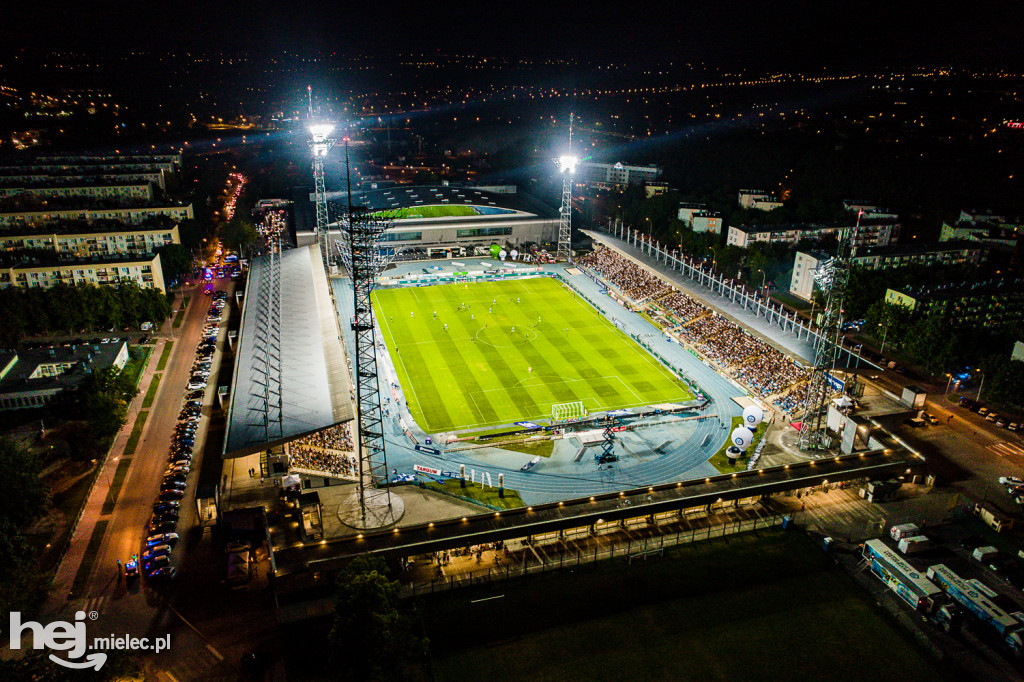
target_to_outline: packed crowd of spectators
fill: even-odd
[[[611,249],[603,248],[586,255],[577,262],[588,267],[636,301],[651,300],[656,308],[676,318],[679,322],[672,330],[705,356],[720,365],[727,373],[741,381],[765,398],[785,392],[795,385],[796,389],[774,402],[790,413],[803,403],[806,386],[801,384],[808,372],[776,348],[745,331],[741,326],[718,314],[685,293],[672,290],[657,277]]]
[[[692,298],[681,292],[675,292],[656,302],[661,307],[678,319],[683,323],[692,320],[708,313],[709,309]]]
[[[736,370],[734,375],[765,397],[779,393],[805,378],[807,374],[807,370],[800,367],[790,358],[786,357],[762,341],[757,342],[765,347],[764,351]]]
[[[292,442],[290,446],[291,467],[315,470],[337,475],[357,476],[358,468],[353,452],[353,443],[350,424],[343,423]]]
[[[774,404],[778,406],[787,416],[791,417],[793,412],[799,409],[804,403],[806,399],[808,388],[808,384],[805,382],[797,387],[789,393],[775,400]]]
[[[639,303],[649,299],[657,298],[669,292],[670,288],[659,278],[611,249],[604,248],[593,251],[576,262],[593,270],[635,302]]]

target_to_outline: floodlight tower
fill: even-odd
[[[578,158],[571,154],[573,114],[570,112],[569,139],[569,153],[554,160],[563,177],[562,199],[559,216],[559,225],[558,244],[556,258],[571,262],[571,213],[572,209],[571,202],[572,197],[573,177],[579,162]]]
[[[828,406],[832,391],[830,376],[836,366],[841,348],[841,333],[843,306],[851,265],[850,253],[858,231],[862,211],[860,211],[855,226],[840,235],[836,256],[828,260],[820,266],[814,276],[815,282],[826,295],[826,302],[822,323],[819,330],[819,342],[815,355],[815,363],[809,379],[808,390],[804,404],[805,409],[799,443],[800,449],[812,451],[829,449],[826,423]]]
[[[313,171],[315,188],[316,212],[316,232],[321,251],[325,272],[329,275],[329,259],[328,214],[324,180],[324,162],[328,153],[337,141],[329,136],[335,127],[331,124],[315,121],[312,102],[311,86],[307,87],[310,99],[309,108],[309,131],[312,139],[308,143],[313,155]]]
[[[405,509],[401,498],[390,493],[384,434],[385,427],[376,358],[377,348],[371,294],[380,271],[380,260],[377,255],[381,238],[394,222],[382,213],[372,213],[362,208],[348,208],[345,228],[348,244],[353,293],[354,312],[352,323],[355,341],[355,388],[357,419],[357,447],[359,470],[359,484],[354,495],[342,505],[339,514],[343,522],[353,527],[366,529],[383,527],[397,522]]]

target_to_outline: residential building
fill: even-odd
[[[42,407],[66,391],[74,390],[91,373],[111,367],[120,370],[127,363],[129,356],[127,343],[119,338],[105,343],[97,339],[87,342],[56,344],[48,347],[0,351],[0,410],[9,410]]]
[[[60,283],[70,284],[117,285],[124,282],[134,282],[144,288],[156,288],[166,293],[159,255],[117,258],[73,258],[41,257],[35,252],[24,253],[14,252],[0,256],[0,289],[15,286],[25,288],[48,288]]]
[[[654,182],[663,170],[659,167],[654,165],[640,166],[628,165],[621,162],[612,164],[588,162],[584,161],[578,164],[575,176],[576,181],[597,185],[622,187],[631,184],[640,184]]]
[[[659,196],[666,193],[671,190],[667,182],[648,182],[644,184],[645,194],[647,198],[651,198],[655,196]]]
[[[152,186],[149,182],[101,183],[81,183],[61,184],[50,181],[39,183],[29,183],[13,184],[0,182],[0,197],[16,197],[21,196],[36,200],[62,199],[66,200],[83,199],[88,201],[110,199],[151,202],[154,198]]]
[[[791,278],[790,293],[809,302],[812,298],[814,287],[814,274],[823,262],[831,257],[826,253],[817,251],[809,252],[797,251],[795,258],[793,272]]]
[[[756,242],[779,243],[789,243],[794,245],[804,239],[819,239],[830,235],[838,237],[840,233],[852,229],[854,225],[751,225],[729,226],[727,234],[727,244],[745,247]],[[890,219],[881,218],[875,219],[866,219],[862,218],[853,241],[853,246],[882,246],[897,242],[901,224]]]
[[[738,203],[741,209],[753,209],[765,211],[771,211],[784,205],[773,194],[764,190],[748,189],[740,189],[739,194]]]
[[[194,217],[192,204],[183,206],[163,205],[153,205],[122,207],[98,206],[88,208],[82,207],[51,208],[39,210],[0,210],[0,229],[9,229],[13,227],[42,226],[48,223],[61,220],[83,220],[90,221],[102,219],[118,220],[127,224],[139,224],[158,216],[166,216],[175,222]]]
[[[57,155],[40,155],[35,158],[37,163],[46,164],[85,164],[124,163],[132,164],[153,163],[169,164],[180,168],[182,164],[182,154],[152,154],[130,155],[111,154],[97,155],[69,155],[59,154]]]
[[[939,315],[948,328],[967,328],[995,330],[1018,326],[1024,318],[1024,280],[992,280],[970,284],[965,283],[935,287],[920,287],[901,290],[888,289],[885,296],[887,302],[903,306],[927,315]]]
[[[942,244],[915,244],[876,246],[860,246],[852,249],[851,261],[853,265],[873,270],[898,268],[914,264],[927,266],[934,265],[979,265],[985,262],[989,252],[987,247],[974,243],[961,241]],[[813,289],[813,271],[832,255],[821,252],[798,250],[795,255],[793,272],[789,292],[809,302]]]
[[[720,213],[710,210],[705,204],[693,203],[680,203],[677,214],[678,219],[685,223],[695,232],[708,232],[720,234],[723,226],[723,221]]]
[[[29,249],[54,251],[57,257],[88,258],[136,256],[153,255],[158,248],[171,244],[180,244],[178,225],[132,227],[118,223],[111,226],[101,226],[94,224],[86,229],[79,225],[69,225],[51,224],[42,229],[20,231],[0,232],[0,251],[17,251]]]
[[[862,218],[880,218],[897,219],[898,215],[890,212],[887,208],[861,200],[843,200],[843,208],[849,212],[860,213]]]
[[[859,246],[852,249],[851,259],[854,264],[870,269],[889,269],[913,264],[924,265],[979,265],[985,262],[990,252],[990,248],[983,244],[962,240],[931,244],[918,243],[904,244],[891,244],[883,246]]]

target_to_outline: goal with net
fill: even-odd
[[[587,416],[587,411],[582,401],[571,402],[556,404],[552,404],[552,420],[579,419]]]

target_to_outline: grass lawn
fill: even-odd
[[[498,489],[494,487],[489,487],[485,489],[479,484],[467,480],[465,488],[461,488],[458,479],[447,479],[443,482],[430,481],[426,483],[426,488],[445,492],[477,501],[499,508],[510,509],[526,506],[517,491],[505,488],[503,498],[498,498]]]
[[[87,582],[92,571],[98,551],[102,543],[109,521],[107,520],[102,520],[97,522],[86,549],[81,563],[74,579],[72,587],[70,591],[72,596],[79,597]]]
[[[152,352],[152,347],[147,347],[134,346],[130,347],[129,358],[121,372],[129,377],[132,383],[137,387],[142,373],[147,365]]]
[[[143,399],[142,408],[150,408],[152,405],[159,387],[161,376],[160,374],[155,374],[148,389],[146,394]]]
[[[517,442],[498,445],[501,449],[519,452],[534,456],[550,457],[553,451],[554,441],[549,439],[530,442]]]
[[[733,464],[726,455],[727,448],[733,443],[729,440],[710,458],[709,462],[721,473],[731,473],[745,470],[747,460],[766,431],[769,424],[763,422],[754,430],[754,436],[753,441],[744,454]],[[732,430],[743,424],[743,417],[733,417],[729,433],[731,434]]]
[[[167,341],[165,344],[158,363],[156,371],[163,371],[168,363],[173,346],[174,341]]]
[[[385,216],[397,220],[415,218],[426,218],[468,216],[478,215],[471,206],[465,205],[427,205],[401,208],[374,214],[376,216]]]
[[[590,412],[693,399],[692,392],[667,369],[579,297],[574,297],[553,278],[528,279],[374,291],[374,304],[384,337],[417,423],[430,433],[550,418],[552,404],[582,401]]]
[[[103,505],[101,514],[106,515],[112,513],[121,488],[126,477],[132,461],[130,457],[124,457],[119,460],[118,465],[112,480],[108,495]]]
[[[137,416],[128,440],[125,446],[124,455],[129,456],[133,455],[140,439],[142,431],[145,425],[149,412],[145,410],[141,410]]]
[[[174,319],[172,325],[174,329],[180,327],[182,323],[190,302],[190,297],[186,295],[183,299],[181,307]]]
[[[632,563],[619,560],[421,598],[419,608],[430,643],[435,680],[781,680],[794,681],[899,679],[903,681],[937,682],[952,679],[904,630],[873,605],[868,595],[802,534],[797,532],[761,531],[674,549],[668,559]]]

